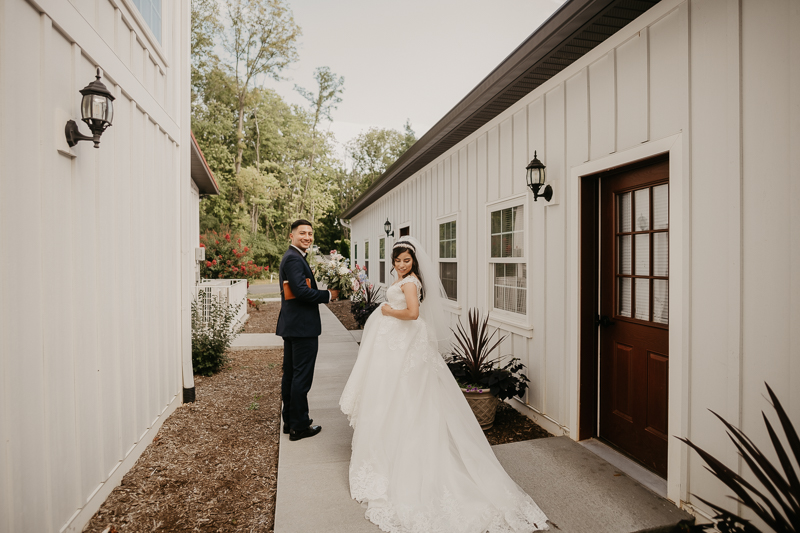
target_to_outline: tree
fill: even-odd
[[[267,76],[278,80],[283,69],[298,58],[295,43],[301,34],[301,29],[295,23],[290,9],[280,0],[228,0],[227,9],[227,27],[222,40],[223,46],[233,60],[232,73],[236,80],[237,118],[237,149],[234,172],[237,176],[242,166],[242,156],[244,148],[244,121],[252,84],[258,76]]]
[[[191,0],[191,53],[192,103],[197,97],[198,91],[194,83],[202,81],[209,68],[219,60],[213,52],[214,45],[222,29],[219,19],[219,6],[216,0]]]
[[[315,72],[315,78],[318,84],[318,90],[316,94],[296,85],[295,89],[311,104],[311,112],[313,116],[312,131],[312,148],[309,160],[309,168],[314,169],[314,158],[316,154],[317,140],[317,128],[322,118],[332,121],[331,112],[342,100],[340,96],[343,92],[344,77],[338,77],[327,67],[318,67]],[[302,212],[304,208],[310,177],[307,176],[298,212]]]

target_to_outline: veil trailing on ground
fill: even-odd
[[[427,326],[429,342],[441,353],[449,352],[452,335],[450,327],[450,313],[446,309],[444,303],[447,299],[446,293],[440,279],[436,265],[419,241],[413,237],[403,236],[395,242],[393,248],[405,242],[409,243],[413,246],[424,288],[424,298],[420,305],[420,316],[425,322]]]

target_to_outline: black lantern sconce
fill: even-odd
[[[392,231],[392,226],[388,219],[388,217],[384,225],[384,230],[388,239],[389,236],[394,237],[394,231]]]
[[[68,145],[73,148],[79,141],[89,140],[94,142],[94,147],[99,148],[100,137],[107,127],[111,126],[113,119],[113,107],[112,102],[115,98],[101,81],[100,69],[97,68],[96,80],[92,82],[79,92],[83,95],[81,105],[81,113],[82,119],[89,127],[93,135],[87,136],[80,133],[77,123],[73,120],[66,122],[65,133]]]
[[[538,197],[543,197],[546,201],[550,202],[553,195],[553,190],[551,186],[545,184],[545,166],[538,158],[535,150],[534,158],[526,168],[527,174],[526,178],[528,187],[530,188],[534,195],[534,201],[536,201]],[[541,193],[539,192],[543,185],[545,190]]]

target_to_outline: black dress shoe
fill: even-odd
[[[313,436],[317,435],[322,430],[321,426],[317,425],[312,425],[305,429],[297,431],[293,430],[290,431],[290,441],[294,441]]]
[[[284,423],[283,428],[283,433],[286,434],[290,434],[290,431],[289,426]],[[313,424],[313,419],[309,419],[309,426]]]

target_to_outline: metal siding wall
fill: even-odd
[[[566,125],[568,168],[572,166],[589,160],[589,122],[588,73],[586,67],[566,81]]]
[[[491,202],[500,198],[500,165],[499,161],[500,157],[499,152],[499,133],[497,127],[493,127],[487,131],[487,200]]]
[[[761,449],[772,449],[760,415],[763,409],[774,423],[776,418],[765,397],[764,381],[770,384],[796,424],[800,417],[798,393],[800,389],[800,338],[797,333],[800,320],[800,193],[797,183],[800,159],[797,154],[800,143],[800,45],[797,34],[800,12],[796,0],[783,0],[766,3],[743,0],[741,21],[742,171],[742,294],[741,424],[743,429]]]
[[[477,238],[479,221],[483,216],[480,210],[484,200],[478,189],[478,142],[474,140],[467,145],[467,155],[466,164],[467,168],[466,205],[464,216],[460,218],[457,230],[457,251],[459,259],[459,302],[462,308],[462,316],[466,316],[469,307],[479,306],[478,299],[479,284],[478,261],[480,254],[479,238]]]
[[[615,107],[616,100],[615,93],[615,58],[613,49],[589,66],[590,124],[590,149],[591,159],[596,159],[616,151],[615,140],[615,120],[616,116]]]
[[[549,412],[550,406],[547,401],[550,384],[547,380],[548,372],[548,360],[545,341],[546,337],[546,303],[542,283],[531,283],[531,279],[536,279],[537,272],[541,276],[546,275],[545,209],[537,209],[540,203],[529,201],[527,217],[529,222],[528,251],[528,308],[531,312],[529,321],[533,326],[532,338],[529,343],[529,353],[528,368],[532,377],[528,396],[530,404],[543,413]],[[541,156],[547,153],[545,130],[545,100],[543,95],[527,105],[528,129],[528,152],[532,154],[536,150]]]
[[[488,168],[489,163],[487,134],[485,132],[477,137],[477,155],[476,160],[477,166],[476,213],[476,220],[475,224],[477,227],[475,243],[475,255],[473,259],[476,263],[477,292],[476,299],[469,304],[485,308],[488,304],[488,266],[485,260],[487,253],[488,232],[489,222],[485,207],[486,203],[489,199]]]
[[[515,188],[513,182],[513,144],[512,117],[510,117],[500,123],[499,130],[499,198],[505,198],[513,194]]]
[[[713,0],[693,4],[693,39],[704,44],[693,52],[691,64],[693,110],[691,123],[692,143],[692,175],[703,177],[692,181],[692,315],[698,317],[698,333],[691,337],[691,353],[704,355],[690,358],[690,395],[697,408],[692,410],[688,436],[730,466],[736,466],[739,462],[735,449],[723,432],[712,430],[720,427],[719,422],[707,409],[712,409],[738,426],[741,419],[739,361],[733,367],[727,363],[731,356],[740,359],[739,320],[741,300],[741,247],[738,243],[741,230],[741,169],[730,169],[729,165],[742,159],[731,151],[739,151],[739,127],[731,121],[739,122],[739,44],[731,47],[728,34],[731,23],[736,23],[737,29],[732,36],[738,41],[738,22],[731,21],[725,13],[730,2]],[[702,467],[703,462],[696,453],[689,453],[688,460],[690,470],[689,491],[700,494],[712,494],[718,491],[718,481]],[[679,46],[677,42],[665,42],[663,33],[653,44],[654,60],[662,57],[666,51],[654,47]],[[732,127],[737,128],[733,143],[725,133]],[[736,323],[732,331],[728,311],[736,313]],[[713,206],[724,206],[723,216],[719,216]],[[699,501],[694,503],[708,511]],[[728,393],[737,390],[735,398]],[[731,74],[736,81],[731,85]]]
[[[7,0],[0,7],[0,117],[18,124],[12,135],[4,131],[0,145],[0,242],[20,260],[18,273],[2,267],[0,295],[4,304],[0,313],[0,368],[2,372],[0,411],[0,532],[61,530],[71,520],[94,495],[180,390],[176,374],[179,361],[179,301],[166,297],[182,283],[176,269],[175,227],[180,226],[175,185],[180,168],[167,154],[175,143],[144,116],[143,107],[164,119],[165,83],[136,106],[127,93],[145,95],[135,80],[121,89],[114,75],[131,80],[129,71],[131,34],[121,11],[104,0],[67,3],[44,0],[37,3],[48,14],[41,14],[25,0]],[[69,150],[62,135],[66,119],[79,119],[80,90],[93,79],[96,62],[106,69],[103,81],[116,97],[114,126],[104,133],[99,151],[86,141]],[[34,90],[7,97],[18,70],[23,68]],[[86,51],[65,33],[71,31],[94,47]],[[153,338],[150,350],[137,350],[138,341]],[[171,4],[178,13],[188,8],[188,3]],[[167,120],[164,127],[175,134],[175,123]],[[148,271],[144,255],[150,256],[153,265]],[[148,401],[148,390],[159,393]]]
[[[648,70],[647,29],[634,36],[616,49],[616,82],[617,98],[616,102],[617,116],[617,149],[622,150],[631,147],[648,140]]]
[[[688,25],[688,5],[684,3],[663,18],[651,25],[648,32],[649,40],[649,51],[650,133],[649,138],[654,140],[663,138],[678,132],[685,126],[683,113],[689,100],[688,89],[689,85],[687,59],[689,54]]]
[[[769,380],[795,417],[800,409],[800,364],[791,356],[800,350],[796,324],[800,321],[800,216],[800,185],[793,178],[800,168],[800,122],[795,104],[800,98],[800,38],[790,32],[800,21],[800,9],[795,1],[780,0],[765,8],[761,2],[742,0],[741,26],[738,4],[719,0],[692,1],[691,119],[689,123],[689,2],[661,3],[642,27],[630,27],[499,116],[428,166],[430,208],[423,213],[434,228],[437,217],[448,212],[446,161],[458,153],[458,200],[460,258],[467,267],[468,290],[459,301],[464,309],[474,304],[488,310],[487,234],[486,203],[506,197],[517,190],[522,147],[527,146],[526,160],[537,149],[556,185],[557,205],[529,202],[529,280],[543,274],[543,283],[530,284],[530,322],[534,328],[531,340],[514,335],[502,348],[527,359],[531,386],[527,403],[564,425],[568,423],[567,404],[576,393],[565,384],[570,370],[565,346],[576,342],[565,328],[566,319],[578,311],[567,306],[565,296],[578,290],[564,277],[578,258],[567,255],[567,214],[578,207],[565,202],[575,184],[565,179],[573,166],[682,132],[684,154],[691,152],[691,162],[678,169],[685,177],[674,186],[692,187],[692,194],[679,197],[689,212],[691,257],[675,257],[671,264],[692,266],[680,276],[691,288],[679,313],[690,318],[676,327],[692,326],[690,353],[681,355],[690,362],[684,390],[673,393],[690,398],[685,415],[690,421],[689,436],[736,464],[735,453],[706,413],[708,406],[739,420],[762,443],[763,380]],[[679,470],[681,490],[724,502],[723,493],[692,453]],[[402,201],[403,188],[388,196],[387,211]],[[524,117],[527,105],[527,129],[517,128],[517,117]]]
[[[545,351],[547,359],[547,410],[546,414],[557,420],[566,422],[567,414],[566,408],[568,393],[566,382],[565,332],[566,310],[565,271],[566,230],[565,207],[563,202],[538,206],[538,202],[534,202],[534,209],[541,209],[546,219],[545,230],[546,249],[544,278],[541,291],[545,300],[545,318],[546,338]],[[565,157],[565,107],[564,84],[560,84],[545,95],[545,108],[546,162],[548,174],[555,183],[560,195],[564,198],[563,184],[566,180]]]

